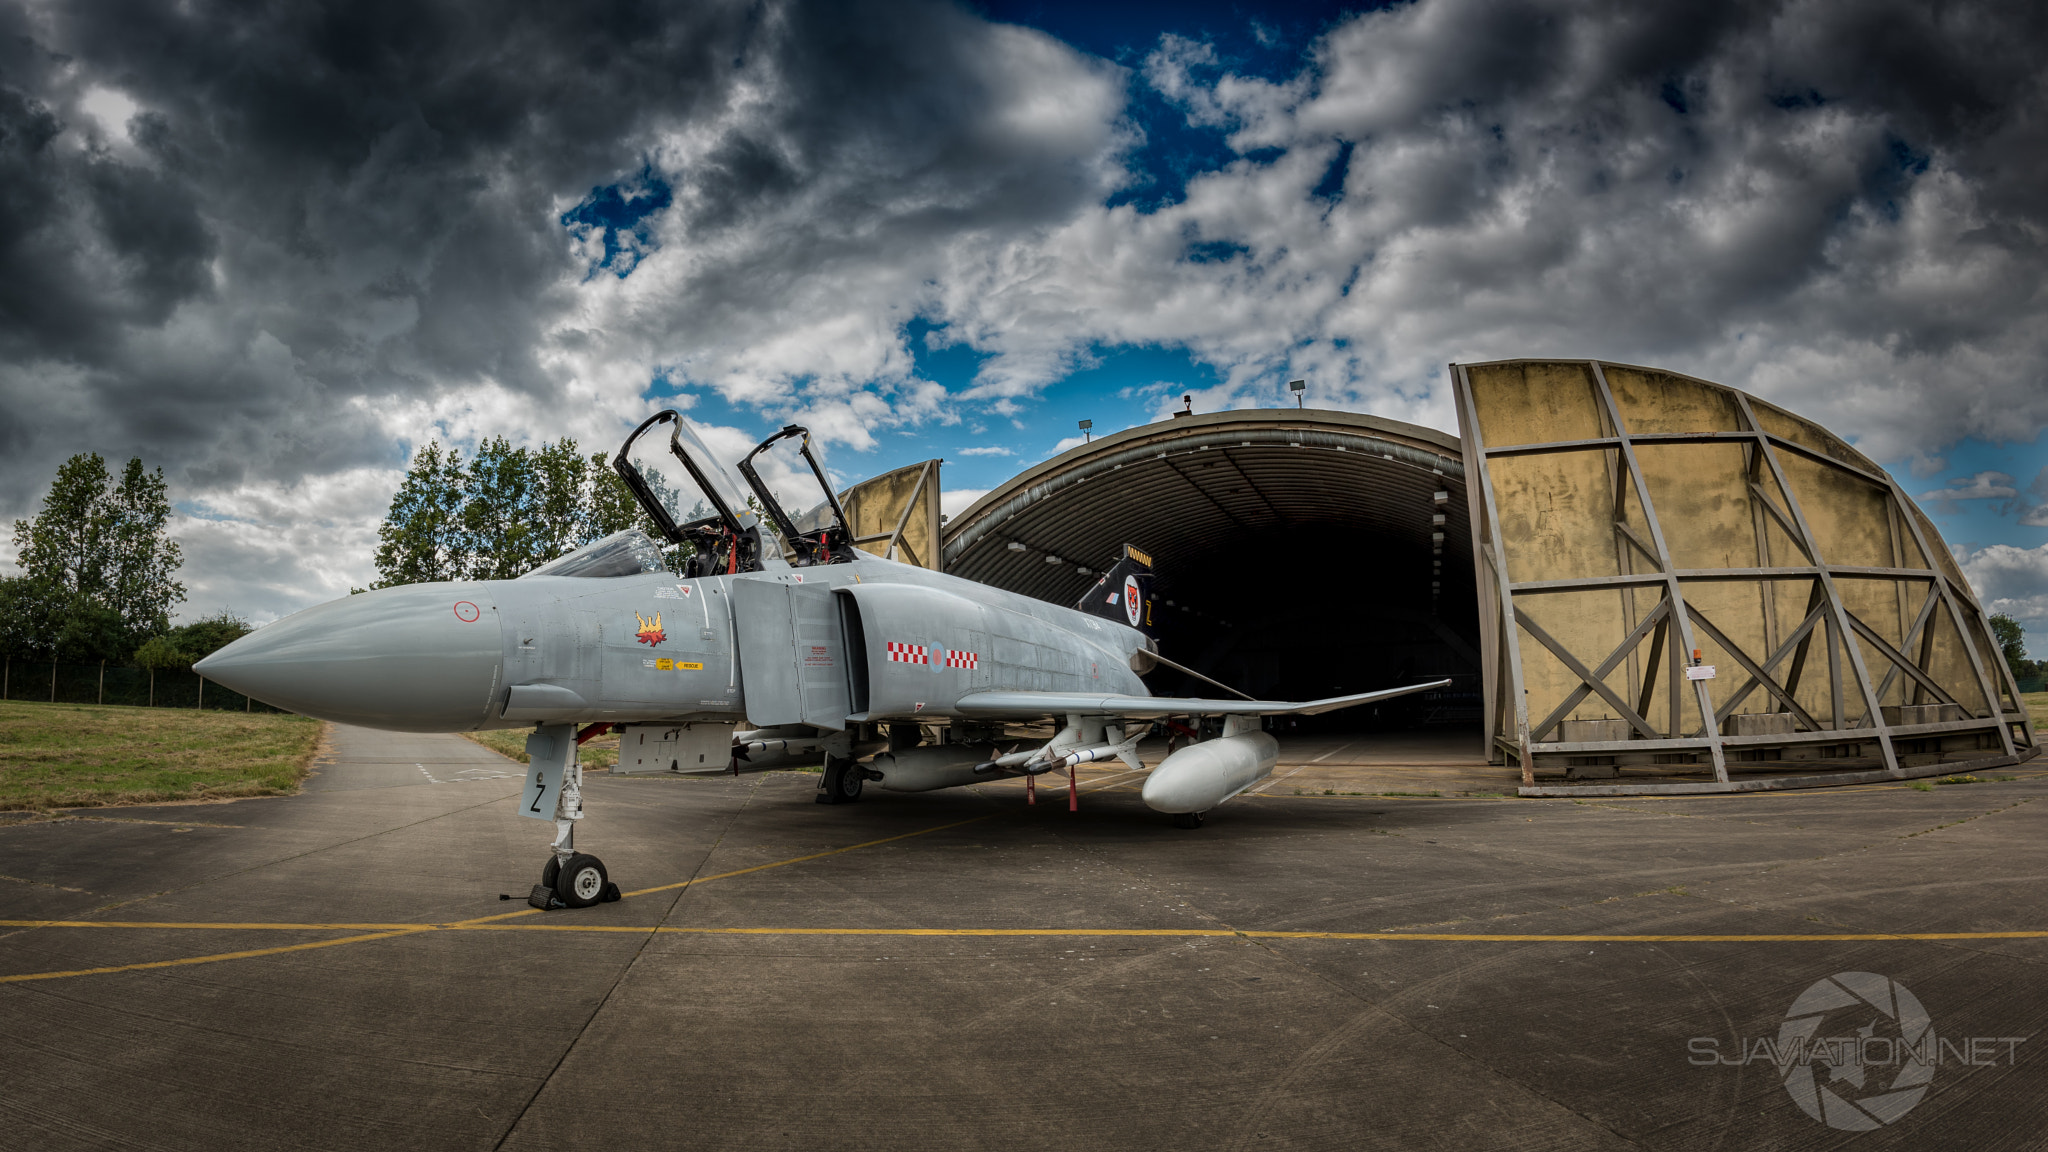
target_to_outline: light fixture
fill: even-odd
[[[1092,420],[1088,419],[1078,421],[1078,428],[1084,432],[1084,442],[1092,442],[1092,437],[1091,433],[1092,425]]]
[[[1028,551],[1028,546],[1018,541],[1011,541],[1006,545],[1007,549],[1013,552],[1023,552]]]
[[[1297,379],[1288,382],[1287,386],[1297,401],[1297,407],[1301,409],[1303,402],[1303,394],[1305,390],[1305,380]]]

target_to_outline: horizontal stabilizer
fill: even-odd
[[[1403,687],[1303,702],[1136,696],[1115,694],[1030,691],[991,691],[971,693],[957,700],[956,710],[968,716],[1021,719],[1076,714],[1132,718],[1154,718],[1173,715],[1246,715],[1321,714],[1449,685],[1450,679]]]

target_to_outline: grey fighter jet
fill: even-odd
[[[1261,717],[1329,712],[1443,685],[1447,680],[1307,702],[1154,697],[1139,677],[1161,665],[1216,683],[1165,658],[1149,635],[1151,562],[1131,547],[1072,609],[860,552],[803,427],[788,426],[738,462],[744,488],[673,409],[637,427],[612,462],[663,538],[629,530],[596,541],[513,580],[440,582],[385,588],[311,608],[253,632],[196,665],[208,679],[285,709],[329,720],[397,731],[448,732],[533,726],[521,815],[553,822],[557,836],[532,903],[584,907],[618,894],[599,859],[576,850],[574,830],[583,813],[576,745],[611,726],[620,729],[622,757],[692,775],[823,764],[819,803],[859,801],[866,783],[909,793],[1071,769],[1082,762],[1114,759],[1142,771],[1135,747],[1157,720],[1188,718],[1202,739],[1171,752],[1144,779],[1142,800],[1185,828],[1271,772],[1278,750]],[[806,512],[792,516],[781,493],[816,487],[824,498]],[[1005,737],[1005,725],[1057,724],[1050,739]]]

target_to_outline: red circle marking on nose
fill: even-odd
[[[480,609],[473,603],[466,601],[461,601],[454,604],[454,614],[461,620],[465,622],[476,622],[480,617]]]

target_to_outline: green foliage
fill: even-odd
[[[608,533],[587,531],[593,517],[587,496],[591,478],[589,462],[578,452],[575,442],[566,439],[556,444],[546,444],[529,454],[531,477],[524,523],[529,531],[527,554],[529,560],[522,572],[559,556],[577,546]]]
[[[191,622],[149,639],[134,652],[132,662],[140,667],[157,671],[185,669],[252,631],[247,621],[227,611]]]
[[[418,451],[379,531],[380,545],[375,557],[379,578],[372,587],[458,579],[466,575],[468,563],[461,517],[464,494],[464,479],[459,452],[452,448],[443,453],[436,440]]]
[[[582,455],[572,438],[525,449],[498,437],[483,441],[466,463],[456,449],[442,450],[436,441],[418,450],[380,530],[377,587],[432,581],[515,578],[588,542],[634,527],[662,540],[604,454]]]
[[[526,519],[534,480],[533,455],[525,448],[513,449],[502,436],[481,442],[468,467],[461,522],[471,562],[465,576],[470,579],[510,579],[534,567],[534,534]]]
[[[247,635],[253,630],[247,621],[229,611],[224,611],[186,624],[170,631],[169,636],[179,649],[190,654],[192,663],[211,655],[228,644]]]
[[[56,659],[63,662],[82,663],[121,659],[132,642],[131,631],[120,612],[91,596],[75,595],[67,603],[56,632]]]
[[[590,540],[638,526],[659,541],[651,521],[640,507],[631,491],[614,470],[606,454],[599,453],[589,456],[589,471],[591,486],[586,523]]]
[[[178,646],[176,642],[167,635],[160,635],[149,639],[135,651],[131,660],[136,666],[152,671],[159,672],[189,668],[196,658]]]
[[[171,510],[161,470],[147,471],[139,459],[130,459],[116,484],[98,454],[76,454],[61,465],[37,517],[14,522],[14,538],[23,575],[0,581],[0,647],[17,654],[76,661],[120,658],[145,637],[167,629],[171,607],[184,598],[184,586],[173,577],[182,560],[180,546],[166,534]]]
[[[54,652],[57,635],[62,626],[62,612],[69,599],[57,585],[30,575],[0,578],[0,650],[14,655],[41,659],[50,657]]]
[[[2030,680],[2034,671],[2033,663],[2028,660],[2023,627],[2018,621],[2004,614],[1992,614],[1988,621],[2004,657],[2016,680]]]

